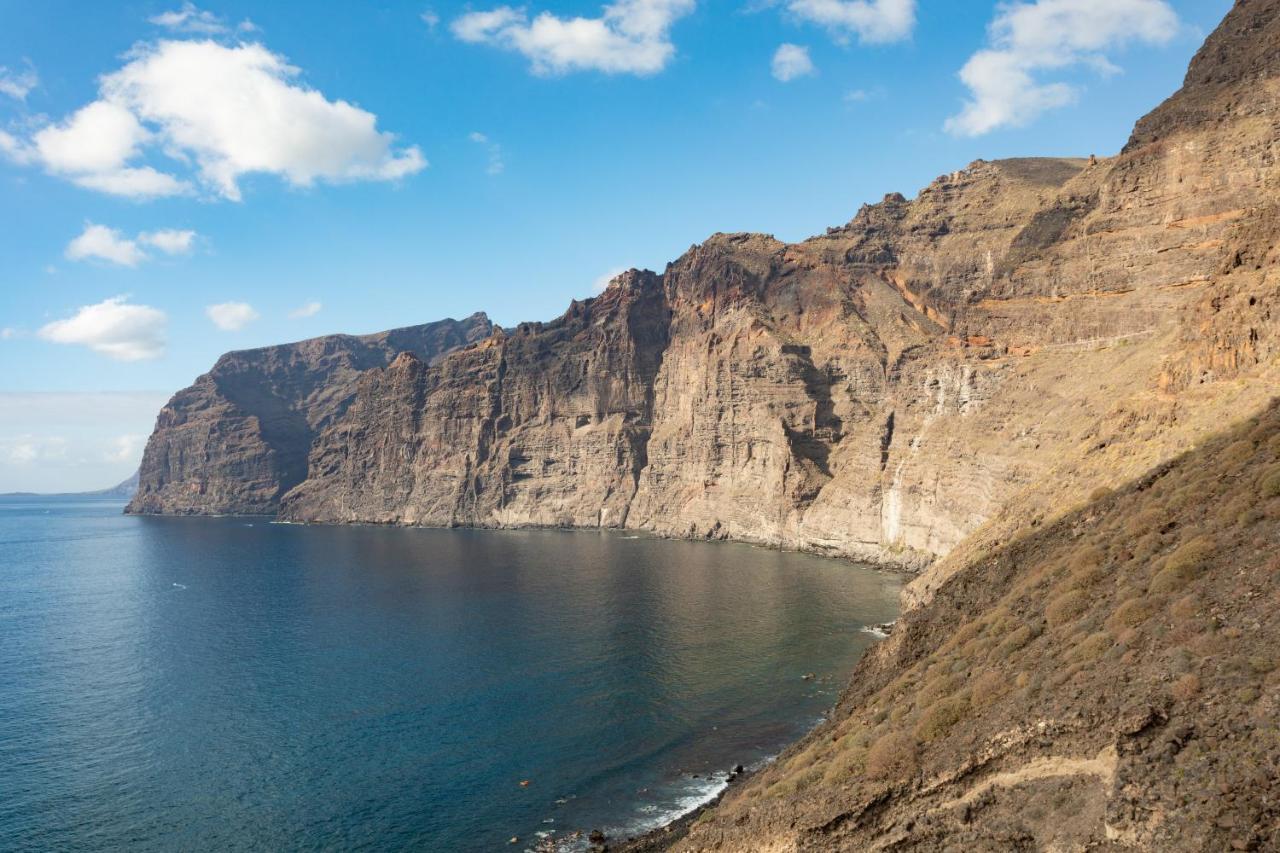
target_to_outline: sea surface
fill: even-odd
[[[0,501],[0,850],[185,850],[189,851],[361,849],[453,851],[526,849],[546,834],[595,829],[619,836],[659,825],[718,791],[730,767],[763,763],[821,719],[862,651],[877,639],[863,628],[895,617],[899,578],[844,562],[732,544],[680,542],[614,532],[428,530],[281,525],[262,519],[126,518],[119,502],[24,498]]]

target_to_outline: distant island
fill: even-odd
[[[130,500],[136,492],[139,484],[139,474],[136,470],[132,475],[115,486],[99,490],[80,492],[52,493],[22,492],[14,492],[0,493],[0,498],[29,498],[33,497],[52,498],[77,498]]]

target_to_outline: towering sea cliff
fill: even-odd
[[[1186,447],[1216,423],[1224,399],[1244,413],[1265,397],[1260,371],[1274,354],[1273,298],[1256,270],[1275,224],[1275,56],[1254,47],[1271,28],[1268,3],[1250,3],[1248,30],[1219,32],[1196,58],[1184,89],[1140,122],[1126,150],[1114,158],[982,160],[939,178],[910,201],[894,193],[828,233],[794,245],[753,234],[714,235],[656,274],[634,270],[555,320],[502,331],[477,323],[423,349],[390,332],[354,355],[350,338],[229,356],[165,408],[146,454],[135,512],[264,511],[308,521],[483,526],[559,525],[643,528],[671,535],[737,539],[921,566],[946,553],[1016,499],[1023,522],[1085,496],[1099,481],[1122,482]],[[339,363],[309,352],[333,346]]]
[[[281,496],[307,477],[308,455],[316,435],[338,420],[350,404],[358,378],[366,371],[386,365],[402,351],[427,360],[438,360],[444,353],[492,333],[494,326],[480,312],[462,321],[447,320],[365,336],[333,335],[290,344],[230,353],[220,358],[211,371],[174,396],[161,411],[145,451],[136,492],[126,511],[133,513],[174,514],[275,514]]]

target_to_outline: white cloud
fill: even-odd
[[[207,35],[226,33],[228,28],[219,17],[210,12],[201,10],[188,0],[180,9],[162,13],[148,19],[150,23],[178,32],[193,33]]]
[[[289,312],[288,316],[293,319],[299,319],[311,317],[319,313],[323,307],[322,303],[315,301],[310,301]]]
[[[142,451],[145,445],[146,437],[140,434],[127,434],[117,436],[109,441],[107,448],[103,454],[103,460],[112,463],[137,462],[141,460]]]
[[[83,232],[68,244],[65,254],[68,259],[78,261],[92,259],[97,259],[124,266],[133,267],[147,258],[135,241],[124,236],[119,230],[88,222]]]
[[[239,331],[252,322],[259,318],[258,312],[247,303],[241,302],[226,302],[205,307],[205,313],[217,328],[224,331]]]
[[[126,296],[116,296],[97,304],[81,307],[73,317],[48,323],[38,331],[38,337],[56,343],[82,345],[117,360],[132,361],[156,358],[164,353],[167,317],[163,312],[150,306],[129,304]]]
[[[143,442],[170,392],[0,392],[0,492],[16,490],[46,492],[80,491],[114,486],[136,469]],[[128,438],[133,447],[132,455],[126,457],[122,452]]]
[[[505,170],[505,164],[502,149],[500,144],[492,141],[487,135],[479,132],[471,132],[468,137],[471,141],[484,147],[488,154],[488,161],[486,169],[486,173],[490,175],[499,175]]]
[[[12,327],[0,328],[0,340],[10,340],[15,338],[19,335],[18,330]]]
[[[308,187],[319,181],[395,180],[419,171],[428,165],[416,145],[397,149],[392,134],[377,130],[375,115],[345,101],[334,101],[296,81],[299,71],[258,43],[229,46],[212,41],[163,41],[135,48],[122,68],[100,78],[99,98],[60,123],[42,128],[28,141],[0,132],[0,150],[19,163],[38,165],[81,186],[116,195],[144,198],[190,193],[193,183],[138,160],[163,155],[176,167],[194,169],[194,179],[214,194],[233,200],[241,199],[240,178],[253,173],[276,174],[295,187]]]
[[[1063,82],[1039,82],[1035,73],[1085,64],[1107,74],[1118,70],[1103,53],[1134,41],[1155,44],[1166,43],[1177,34],[1179,18],[1165,0],[1039,0],[1003,5],[989,28],[989,47],[974,53],[958,74],[971,93],[961,112],[946,121],[945,130],[959,136],[978,136],[1002,127],[1023,127],[1046,111],[1075,102],[1077,89]]]
[[[197,235],[193,230],[164,229],[141,233],[135,238],[128,238],[118,229],[87,222],[84,231],[69,243],[65,252],[67,259],[79,261],[95,259],[130,267],[134,267],[150,258],[140,246],[145,245],[169,255],[185,254],[189,252]]]
[[[785,43],[778,47],[772,59],[772,75],[781,82],[788,82],[799,77],[814,74],[816,70],[811,60],[807,47]]]
[[[0,437],[0,459],[12,465],[26,466],[41,462],[64,459],[67,452],[67,440],[63,437],[28,433],[22,435]]]
[[[420,14],[420,18],[431,32],[435,31],[440,22],[440,17],[433,9],[427,9]]]
[[[140,233],[137,241],[170,255],[188,254],[191,250],[197,233],[193,230],[161,229],[156,231]]]
[[[25,101],[26,97],[39,84],[39,79],[34,69],[29,66],[23,71],[15,71],[0,65],[0,93],[20,101]]]
[[[533,73],[542,75],[594,70],[609,74],[626,73],[646,76],[661,71],[676,53],[669,31],[675,22],[693,11],[696,0],[620,0],[604,7],[600,18],[561,18],[545,11],[530,20],[524,10],[502,5],[492,10],[466,13],[452,23],[453,34],[463,42],[485,44],[520,53],[530,61]]]
[[[842,42],[853,35],[862,43],[889,43],[903,40],[911,36],[915,23],[916,0],[788,0],[787,9],[800,19],[824,26]]]
[[[604,292],[612,281],[620,275],[630,269],[630,267],[617,267],[597,277],[593,283],[591,291],[595,294],[599,294]]]

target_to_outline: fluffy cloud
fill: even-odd
[[[530,61],[535,74],[561,74],[574,71],[593,70],[609,74],[623,73],[649,75],[661,71],[675,54],[675,48],[669,37],[671,25],[694,10],[695,0],[619,0],[604,8],[599,18],[560,18],[545,11],[531,20],[523,10],[507,6],[465,14],[453,22],[452,31],[457,38],[468,43],[486,44],[520,53]]]
[[[48,323],[37,332],[38,336],[54,343],[82,345],[116,360],[133,361],[155,358],[164,353],[167,318],[163,312],[150,306],[129,304],[126,296],[116,296],[97,304],[81,307],[73,317]]]
[[[81,234],[70,242],[65,251],[66,257],[71,260],[82,260],[95,259],[125,266],[134,267],[147,257],[134,240],[124,237],[119,230],[96,224],[89,223]]]
[[[315,301],[310,301],[289,312],[288,316],[293,319],[300,319],[314,316],[320,312],[323,307],[322,303]]]
[[[506,169],[501,145],[493,141],[483,133],[473,131],[468,138],[473,142],[484,147],[488,155],[488,161],[485,172],[490,175],[499,175]]]
[[[59,123],[44,127],[26,141],[0,132],[0,150],[17,162],[41,166],[84,187],[138,199],[191,193],[194,183],[139,161],[164,154],[177,167],[194,168],[194,182],[231,201],[241,199],[240,178],[253,173],[276,174],[295,187],[308,187],[319,181],[395,180],[425,169],[426,162],[417,146],[396,148],[392,134],[376,129],[376,116],[345,101],[330,101],[319,92],[297,83],[298,70],[259,44],[224,45],[214,41],[165,41],[135,48],[124,67],[100,78],[99,98]]]
[[[38,76],[33,68],[29,67],[22,71],[15,71],[0,65],[0,94],[22,101],[38,84]]]
[[[185,254],[190,251],[197,233],[190,230],[164,229],[139,234],[136,239],[127,237],[118,230],[94,223],[87,223],[83,232],[69,243],[65,252],[67,259],[79,261],[94,259],[130,267],[134,267],[149,258],[140,245],[145,245],[169,255]]]
[[[916,0],[788,0],[787,9],[800,19],[824,26],[842,40],[855,35],[861,43],[891,43],[908,38],[914,29],[915,21]]]
[[[141,233],[137,241],[170,255],[188,254],[191,250],[197,233],[192,230],[162,229],[155,231]]]
[[[1002,6],[989,28],[990,46],[972,55],[958,75],[972,93],[959,114],[946,121],[947,132],[963,136],[978,136],[1002,127],[1025,126],[1046,111],[1072,103],[1078,95],[1076,88],[1061,82],[1039,82],[1035,73],[1086,64],[1104,73],[1114,73],[1117,69],[1103,53],[1134,41],[1155,44],[1166,43],[1174,37],[1180,24],[1176,14],[1165,0],[1041,0]]]
[[[772,75],[781,82],[787,82],[797,78],[815,73],[815,67],[812,62],[807,47],[786,43],[779,46],[772,59]]]
[[[247,303],[241,302],[226,302],[205,307],[205,313],[217,328],[224,331],[238,331],[260,317],[259,313]]]

